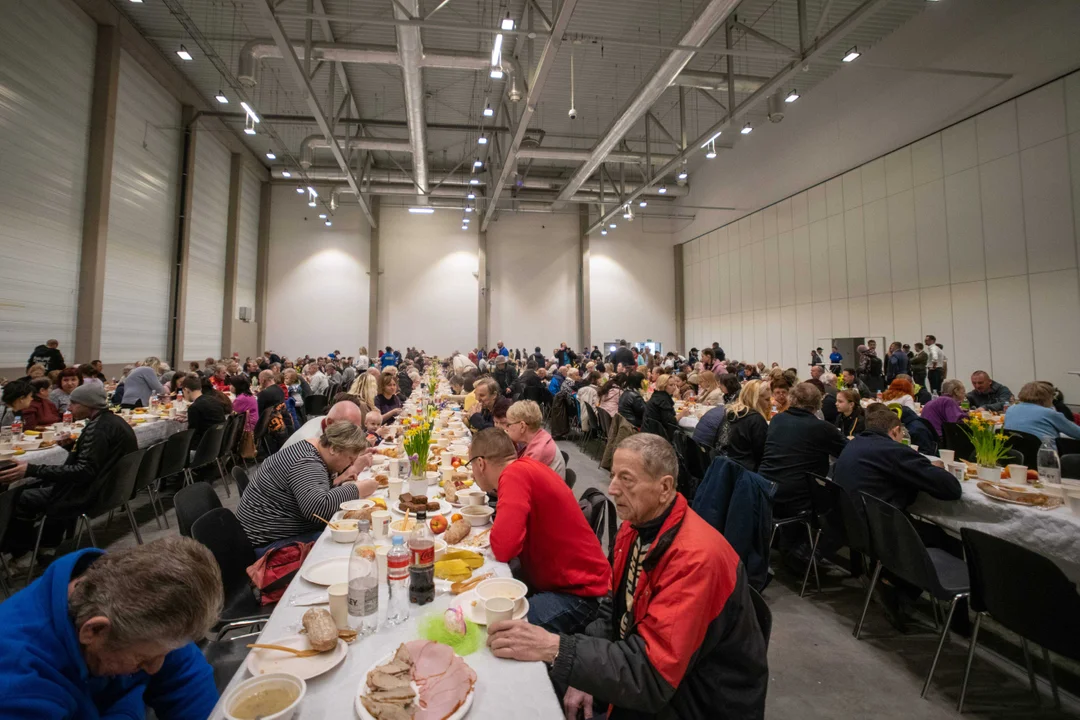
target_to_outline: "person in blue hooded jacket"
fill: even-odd
[[[208,548],[189,538],[173,537],[114,552],[89,549],[71,553],[53,562],[40,578],[0,605],[0,627],[4,627],[4,641],[0,646],[0,716],[18,718],[104,718],[144,720],[149,705],[161,720],[201,720],[208,717],[218,700],[212,669],[194,643],[217,621],[224,597],[219,568]]]

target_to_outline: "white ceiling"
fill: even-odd
[[[691,162],[691,194],[680,202],[686,215],[697,216],[673,229],[673,242],[684,242],[841,173],[1080,67],[1080,44],[1076,40],[1076,29],[1080,27],[1080,3],[1073,0],[943,0],[933,3],[850,65],[823,81],[788,108],[787,118],[780,124],[757,123],[754,133],[711,161],[698,154]],[[917,72],[916,67],[1007,74],[1009,79]]]

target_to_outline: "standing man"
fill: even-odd
[[[613,355],[613,361],[616,368],[616,372],[630,372],[636,369],[636,360],[633,352],[629,349],[625,340],[621,340]]]
[[[925,343],[928,360],[927,363],[927,375],[928,383],[932,392],[940,394],[942,385],[945,375],[945,370],[944,353],[938,345],[935,336],[928,334],[925,338]]]
[[[830,364],[830,371],[835,374],[839,375],[841,372],[841,364],[843,359],[843,355],[839,351],[836,345],[832,346],[829,358]]]
[[[893,342],[890,346],[888,357],[888,364],[886,374],[886,386],[899,375],[907,375],[909,370],[909,358],[902,348],[902,344],[898,342]]]
[[[509,357],[509,350],[505,346],[502,341],[498,341],[497,344],[498,351],[498,355],[505,357]]]
[[[31,354],[27,362],[27,372],[33,364],[40,364],[44,366],[47,374],[55,370],[59,371],[65,369],[65,362],[62,354],[58,348],[58,341],[54,339],[50,339],[45,344],[37,346]]]

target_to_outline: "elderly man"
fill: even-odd
[[[272,370],[264,370],[259,373],[259,391],[257,396],[259,413],[260,417],[266,412],[285,402],[285,394],[281,387],[276,381],[276,373]]]
[[[469,424],[474,430],[478,431],[495,426],[494,418],[496,414],[504,415],[511,402],[499,394],[499,384],[491,377],[485,376],[476,380],[473,387],[476,403],[474,411],[469,417]]]
[[[207,548],[190,538],[174,537],[107,553],[94,548],[71,553],[53,563],[37,581],[0,605],[0,621],[6,629],[4,643],[0,645],[0,688],[4,717],[77,718],[144,718],[148,705],[161,720],[209,717],[218,699],[212,669],[193,642],[202,638],[216,621],[224,600],[221,577],[214,557]]]
[[[321,371],[316,363],[309,363],[304,370],[304,374],[307,379],[308,384],[313,395],[323,395],[329,390],[329,382],[327,376]]]
[[[470,448],[470,463],[476,483],[484,490],[498,494],[498,511],[490,534],[491,550],[498,561],[507,563],[518,557],[524,580],[532,592],[528,617],[530,623],[559,632],[579,632],[593,619],[600,599],[609,589],[611,573],[599,541],[586,520],[573,493],[563,480],[547,466],[529,457],[519,459],[513,441],[499,428],[489,428],[478,433]]]
[[[678,465],[672,446],[657,435],[641,434],[625,439],[615,451],[609,490],[623,523],[615,543],[613,591],[602,602],[597,619],[581,634],[554,634],[523,621],[501,621],[489,627],[488,643],[496,657],[550,663],[553,683],[558,687],[569,687],[563,700],[567,718],[592,716],[594,702],[609,709],[608,718],[742,719],[763,717],[768,675],[765,641],[754,610],[743,565],[727,541],[692,510],[674,486]]]
[[[983,409],[998,412],[1003,411],[1006,403],[1014,402],[1010,389],[1002,384],[992,380],[986,371],[978,370],[971,375],[973,390],[967,393],[967,399],[972,409]]]
[[[495,369],[492,375],[500,387],[501,394],[507,397],[511,395],[513,385],[517,378],[517,374],[514,370],[513,365],[509,363],[505,355],[499,355],[495,361]]]
[[[104,388],[96,384],[79,386],[71,393],[69,409],[75,421],[87,420],[77,444],[71,437],[60,441],[61,446],[73,448],[62,465],[17,463],[0,473],[0,484],[7,484],[28,477],[36,478],[40,483],[24,489],[18,499],[14,517],[6,537],[14,556],[32,549],[35,535],[33,523],[46,512],[60,514],[81,511],[98,497],[102,482],[108,478],[108,473],[123,456],[135,451],[138,447],[134,432],[127,422],[108,410]],[[52,523],[45,528],[41,543],[46,547],[53,547],[60,541],[63,530],[62,523]]]

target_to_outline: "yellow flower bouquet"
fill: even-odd
[[[405,431],[403,443],[404,448],[409,458],[412,477],[420,478],[425,477],[431,441],[431,422],[424,421]]]
[[[970,440],[975,449],[975,460],[979,466],[989,468],[996,468],[1003,458],[1009,454],[1008,435],[996,429],[994,424],[985,420],[981,416],[971,415],[961,423],[960,428]]]

